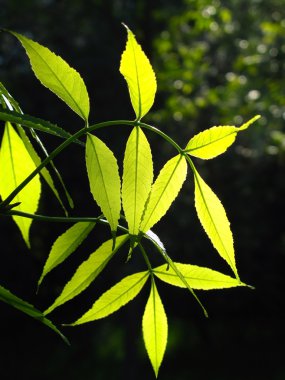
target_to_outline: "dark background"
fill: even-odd
[[[210,161],[195,160],[200,173],[222,201],[229,218],[234,236],[238,269],[242,280],[256,287],[254,291],[244,288],[198,293],[211,317],[206,319],[191,295],[184,290],[158,283],[169,321],[169,338],[167,352],[158,377],[163,380],[173,379],[220,380],[285,379],[284,348],[284,293],[285,236],[284,225],[285,107],[284,103],[285,5],[284,0],[221,0],[135,1],[127,0],[105,1],[1,0],[0,5],[0,26],[25,34],[54,51],[80,72],[86,83],[91,101],[90,123],[106,120],[134,118],[124,80],[118,71],[121,54],[125,45],[126,33],[120,22],[125,22],[133,31],[151,61],[157,75],[158,91],[154,107],[146,120],[172,136],[180,145],[185,145],[192,135],[214,125],[240,124],[256,114],[261,114],[262,118],[237,138],[235,145],[222,156]],[[6,305],[1,303],[1,333],[0,378],[4,380],[24,378],[50,380],[66,378],[71,380],[112,379],[152,379],[154,375],[143,346],[141,330],[141,318],[149,291],[147,286],[132,303],[108,318],[74,328],[63,328],[71,343],[71,347],[66,347],[57,335],[43,325]],[[11,220],[1,218],[1,284],[43,310],[52,302],[76,268],[109,235],[105,228],[99,227],[68,261],[49,275],[36,296],[36,284],[52,243],[68,226],[35,222],[31,230],[32,252],[26,249],[18,230]],[[0,79],[20,104],[24,112],[57,123],[72,133],[83,126],[80,119],[36,80],[31,71],[25,54],[18,42],[3,32],[0,36]],[[164,243],[171,257],[177,261],[207,266],[231,274],[224,262],[218,257],[199,224],[193,205],[193,182],[190,173],[187,182],[165,218],[154,229]],[[99,295],[127,273],[132,273],[143,268],[139,255],[125,265],[126,252],[121,252],[92,286],[84,293],[51,314],[51,319],[57,324],[72,321],[88,309]],[[83,150],[72,146],[56,160],[76,205],[72,215],[99,215],[90,194],[86,177]],[[99,134],[113,149],[121,164],[129,128],[112,127]],[[161,167],[175,152],[159,138],[147,133],[154,155],[156,176]],[[44,184],[39,214],[62,215],[62,210]],[[56,138],[41,136],[50,151],[60,143]]]

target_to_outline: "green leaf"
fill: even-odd
[[[34,318],[50,328],[58,334],[65,342],[65,343],[69,344],[69,342],[66,337],[62,334],[52,322],[44,316],[42,312],[36,309],[34,306],[27,302],[16,296],[8,290],[0,285],[0,300],[19,310],[28,315]]]
[[[153,227],[153,225],[159,221],[166,213],[177,196],[186,178],[187,172],[187,164],[185,158],[178,154],[167,162],[160,172],[152,188],[140,228],[141,232],[146,232]]]
[[[247,286],[235,278],[223,274],[217,271],[204,267],[193,265],[188,264],[174,263],[176,267],[187,282],[191,288],[196,289],[208,290],[215,289],[221,289],[234,287],[241,286]],[[168,264],[164,264],[160,266],[153,269],[153,273],[160,279],[165,282],[172,285],[184,288],[186,288],[185,283],[181,279],[175,272]]]
[[[113,313],[118,310],[136,297],[148,279],[149,273],[150,272],[146,271],[127,276],[107,291],[95,302],[90,310],[89,310],[75,322],[71,325],[77,325],[96,320],[103,318]]]
[[[153,179],[153,167],[151,150],[148,142],[141,128],[135,127],[131,133],[127,143],[124,159],[124,166],[122,186],[122,200],[124,212],[127,220],[130,234],[134,235],[138,234],[140,225],[146,202],[150,192]]]
[[[86,87],[83,80],[77,71],[70,67],[63,59],[52,52],[47,48],[20,34],[10,31],[21,43],[29,57],[32,68],[36,76],[43,85],[48,88],[60,98],[77,114],[86,121],[88,120],[89,110],[89,99]]]
[[[47,125],[50,125],[56,129],[61,130],[60,128],[51,124],[40,119],[32,118],[33,122],[29,121],[29,117],[25,117],[20,107],[13,97],[9,93],[0,81],[0,101],[4,108],[8,108],[10,110],[4,110],[13,114],[7,117],[8,121],[16,123],[19,134],[26,148],[34,162],[36,166],[40,166],[41,160],[30,141],[23,128],[21,122],[23,118],[28,119],[27,123],[30,129],[29,131],[43,153],[46,158],[48,153],[39,137],[34,130],[33,125],[37,122],[42,122]],[[61,198],[54,184],[53,178],[46,167],[41,170],[40,173],[58,200],[67,215],[67,211]],[[73,202],[65,186],[61,176],[54,164],[52,160],[50,164],[53,171],[56,176],[59,180],[65,193],[67,199],[71,208],[73,207]],[[65,139],[72,135],[62,130],[65,134]],[[78,140],[78,143],[85,145],[80,141]],[[18,115],[16,118],[14,114]],[[0,113],[0,119],[1,117],[1,111]]]
[[[225,210],[219,199],[211,189],[200,176],[194,166],[192,168],[194,173],[195,185],[195,205],[198,216],[203,227],[209,238],[221,257],[225,259],[232,269],[238,279],[238,275],[235,260],[235,256],[233,242],[233,237]]]
[[[0,109],[0,120],[4,121],[8,121],[12,123],[16,123],[26,127],[31,128],[59,137],[66,139],[72,136],[72,135],[60,127],[45,120],[31,116],[26,114],[22,114],[11,110],[4,109]],[[79,140],[75,140],[74,142],[83,146],[86,145]]]
[[[114,156],[112,151],[98,138],[91,134],[87,134],[86,153],[86,163],[91,192],[93,196],[109,223],[112,231],[116,231],[121,210],[120,181],[118,166],[116,159]]]
[[[50,253],[46,262],[41,276],[39,280],[38,285],[39,286],[46,275],[53,269],[61,263],[70,256],[87,237],[94,227],[96,223],[92,222],[78,222],[70,228],[57,238],[52,247]]]
[[[137,120],[140,120],[149,111],[153,104],[157,87],[155,74],[149,61],[141,47],[137,42],[134,35],[128,27],[126,27],[128,36],[126,47],[121,57],[120,72],[124,77],[127,82],[132,105],[136,115]]]
[[[237,133],[248,128],[253,122],[260,118],[260,115],[257,115],[251,119],[240,127],[230,126],[215,126],[200,133],[194,136],[188,143],[185,150],[189,155],[197,157],[203,159],[210,159],[215,157],[225,152],[234,142],[236,138]]]
[[[142,322],[143,334],[146,349],[149,357],[156,376],[157,378],[158,374],[159,368],[162,362],[166,348],[167,342],[168,330],[167,317],[161,300],[154,281],[153,279],[150,295],[145,309]]]
[[[13,128],[11,124],[7,122],[4,133],[0,153],[0,194],[3,200],[4,199],[36,169],[36,167],[32,159],[23,142]],[[37,209],[40,196],[41,188],[40,180],[37,174],[29,183],[14,199],[15,203],[20,202],[20,204],[13,209],[29,213],[35,213]],[[29,238],[29,232],[32,221],[31,219],[13,216],[14,221],[16,222],[28,247],[30,247]]]
[[[101,272],[105,267],[109,261],[118,250],[128,239],[128,235],[123,235],[116,238],[116,244],[113,250],[113,241],[109,240],[105,242],[94,252],[90,255],[88,259],[81,264],[77,269],[70,281],[66,284],[62,292],[52,305],[44,312],[45,315],[49,313],[59,306],[72,299],[79,294],[89,286]]]

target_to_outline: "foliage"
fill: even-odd
[[[90,309],[70,325],[75,326],[105,317],[120,309],[135,298],[150,278],[151,289],[142,319],[143,335],[146,349],[156,376],[164,356],[168,333],[167,316],[156,285],[157,278],[173,286],[186,287],[199,303],[206,316],[206,312],[194,290],[199,289],[207,290],[243,286],[247,286],[240,281],[236,265],[232,234],[225,210],[217,196],[202,178],[192,160],[192,156],[204,159],[211,159],[223,153],[233,144],[238,133],[248,128],[259,116],[254,117],[240,127],[224,126],[213,127],[192,137],[183,148],[162,131],[141,121],[151,108],[156,94],[156,77],[149,61],[131,30],[127,27],[127,43],[121,59],[120,71],[126,80],[136,120],[118,120],[89,124],[89,96],[84,82],[79,73],[47,48],[18,33],[7,31],[21,42],[29,58],[33,71],[42,84],[52,91],[84,121],[83,127],[73,134],[44,120],[23,114],[14,99],[1,84],[1,106],[0,119],[6,122],[0,151],[1,195],[0,213],[4,216],[13,216],[28,247],[31,220],[40,220],[71,223],[74,225],[56,239],[45,264],[38,285],[40,286],[45,276],[70,256],[94,230],[97,223],[109,226],[112,237],[105,241],[79,265],[74,274],[55,301],[42,313],[17,298],[3,288],[1,299],[24,311],[26,306],[31,314],[41,318],[44,323],[58,332],[45,316],[83,292],[101,273],[112,258],[128,244],[129,250],[127,261],[131,260],[133,254],[140,255],[144,261],[147,270],[126,276],[99,297]],[[193,172],[195,187],[195,204],[198,217],[213,246],[233,271],[234,277],[223,274],[212,269],[173,262],[159,238],[150,230],[167,212],[178,195],[186,179],[188,168]],[[102,214],[95,217],[55,217],[36,214],[41,189],[40,174],[48,184],[66,213],[73,203],[60,176],[52,161],[74,142],[84,146],[88,181],[92,195]],[[123,165],[122,185],[117,160],[114,153],[96,134],[99,129],[113,126],[127,126],[132,128],[126,144]],[[153,182],[153,161],[151,147],[143,129],[161,137],[176,150],[176,154],[166,162]],[[48,155],[35,130],[53,134],[65,140]],[[153,267],[148,241],[164,263],[157,267]],[[39,145],[45,154],[41,161],[35,153],[34,145]],[[64,196],[55,185],[55,175],[60,181]],[[33,138],[34,146],[22,127],[27,128]],[[125,214],[121,215],[121,202]]]

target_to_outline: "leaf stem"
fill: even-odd
[[[146,252],[144,248],[140,242],[139,245],[138,243],[141,252],[143,256],[148,268],[150,273],[152,274],[153,270],[151,266],[151,264],[148,257]]]

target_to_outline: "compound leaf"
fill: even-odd
[[[238,132],[246,129],[255,121],[261,116],[257,115],[251,119],[240,127],[230,126],[215,126],[200,133],[194,136],[188,143],[185,150],[189,155],[197,157],[203,159],[210,159],[215,157],[223,153],[235,142],[236,136]]]
[[[43,271],[38,283],[40,285],[45,276],[53,269],[61,263],[70,256],[87,237],[94,227],[96,223],[92,222],[78,222],[71,227],[61,235],[57,238],[52,247],[50,253],[43,269]]]
[[[107,291],[93,304],[92,308],[88,311],[75,322],[71,325],[77,325],[103,318],[113,313],[118,310],[136,297],[141,290],[148,278],[150,272],[146,271],[127,276]]]
[[[10,31],[21,43],[29,57],[32,68],[36,76],[43,85],[48,88],[60,98],[77,114],[86,121],[88,120],[89,110],[89,99],[86,87],[83,80],[78,72],[69,66],[63,59],[52,52],[47,48],[32,40],[18,33]]]
[[[92,134],[87,134],[86,153],[86,163],[91,192],[95,200],[101,209],[104,215],[108,221],[113,232],[116,231],[120,215],[121,205],[121,197],[120,190],[121,186],[117,161],[112,152],[101,140]]]
[[[208,268],[194,265],[177,263],[175,262],[174,264],[191,288],[196,289],[206,290],[217,289],[221,289],[234,287],[241,286],[247,286],[235,278],[229,276]],[[164,264],[160,266],[153,269],[154,274],[160,279],[165,282],[172,285],[184,288],[186,288],[185,284],[173,269],[168,264]]]
[[[164,216],[177,196],[186,178],[187,172],[187,164],[185,158],[181,155],[177,155],[168,161],[162,169],[152,187],[151,192],[146,207],[140,229],[142,232],[146,232]]]
[[[66,337],[62,334],[52,322],[44,316],[42,312],[38,310],[31,304],[23,300],[15,295],[5,288],[1,286],[0,287],[0,300],[19,310],[28,315],[34,318],[50,328],[58,334],[65,342],[65,343],[69,344],[69,342]]]
[[[195,185],[195,205],[198,216],[203,227],[209,238],[221,257],[225,259],[232,269],[238,279],[238,275],[235,260],[233,241],[233,237],[225,210],[222,204],[216,195],[200,176],[196,169],[193,166]]]
[[[7,121],[5,128],[0,153],[0,193],[3,200],[36,169],[36,166],[24,144],[10,123]],[[41,191],[41,186],[38,174],[15,196],[13,201],[21,203],[17,206],[13,209],[29,213],[35,213],[37,209]],[[14,221],[16,222],[28,247],[30,247],[29,238],[29,232],[32,220],[30,219],[17,216],[13,216]]]
[[[153,104],[157,87],[155,74],[149,61],[141,47],[137,42],[134,35],[128,27],[126,27],[128,36],[126,47],[121,57],[120,72],[124,77],[127,82],[132,105],[136,115],[137,120],[140,120],[149,111]]]
[[[150,192],[153,179],[153,166],[151,150],[148,142],[141,128],[135,127],[132,131],[128,140],[126,147],[124,159],[124,166],[122,186],[122,202],[124,211],[128,225],[130,234],[134,235],[138,234],[141,221],[146,202]]]
[[[70,281],[66,284],[62,292],[52,305],[44,312],[45,315],[49,313],[59,306],[72,299],[79,294],[89,286],[101,272],[105,267],[109,261],[117,251],[128,239],[128,235],[124,235],[117,237],[115,246],[113,249],[113,240],[109,240],[105,242],[94,252],[90,255],[88,259],[81,264],[77,269]]]
[[[168,329],[167,317],[161,300],[154,281],[153,279],[150,295],[147,302],[142,321],[143,335],[146,349],[156,376],[157,378],[158,374],[159,368],[162,362],[166,348],[167,343]]]

